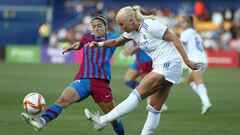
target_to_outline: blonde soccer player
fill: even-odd
[[[166,100],[169,94],[170,90],[172,86],[180,81],[180,77],[182,72],[182,59],[188,67],[192,69],[197,70],[201,64],[190,61],[183,47],[181,42],[178,37],[169,31],[165,25],[158,21],[157,17],[150,15],[146,16],[141,14],[140,9],[138,6],[131,7],[130,5],[119,10],[116,16],[116,20],[124,32],[121,36],[117,38],[112,40],[108,40],[101,42],[91,42],[89,46],[96,47],[113,47],[129,41],[134,40],[139,46],[143,50],[151,57],[153,64],[153,70],[145,76],[138,86],[133,90],[127,98],[118,105],[111,111],[103,116],[99,116],[91,112],[87,109],[85,109],[85,114],[88,119],[93,123],[96,130],[102,130],[106,125],[108,123],[127,114],[132,111],[136,108],[140,101],[150,96],[150,102],[148,108],[148,115],[146,121],[142,130],[141,135],[148,135],[154,132],[154,131],[158,126],[160,120],[161,108],[163,104]]]

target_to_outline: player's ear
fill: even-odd
[[[129,21],[132,25],[133,23],[133,19],[131,18],[130,17]]]

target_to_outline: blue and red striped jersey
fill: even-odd
[[[113,39],[117,37],[114,34],[110,33],[109,33],[102,37],[96,37],[93,35],[89,33],[84,34],[84,35],[80,41],[80,44],[84,46],[82,47],[83,51],[83,56],[82,61],[80,65],[80,68],[77,74],[76,75],[74,80],[84,78],[94,78],[105,79],[109,81],[110,81],[111,77],[111,68],[110,61],[113,54],[116,48],[115,47],[111,48],[100,47],[94,48],[90,48],[88,44],[89,43],[92,41],[98,41],[96,42],[103,41],[109,39]]]

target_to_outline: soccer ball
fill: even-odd
[[[31,114],[34,115],[38,114],[43,111],[46,104],[44,99],[43,96],[38,93],[28,93],[30,94],[26,95],[23,101],[23,106],[26,112]]]

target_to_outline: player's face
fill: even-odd
[[[122,18],[124,17],[117,19],[117,21],[122,31],[128,32],[128,33],[132,31],[134,31],[133,19],[129,18]]]
[[[93,19],[95,20],[92,20],[91,24],[91,28],[94,36],[95,35],[97,37],[99,37],[105,35],[105,28],[106,28],[104,24],[101,20],[97,19]]]
[[[184,17],[181,17],[179,21],[180,25],[181,28],[186,29],[188,27],[188,23]]]

